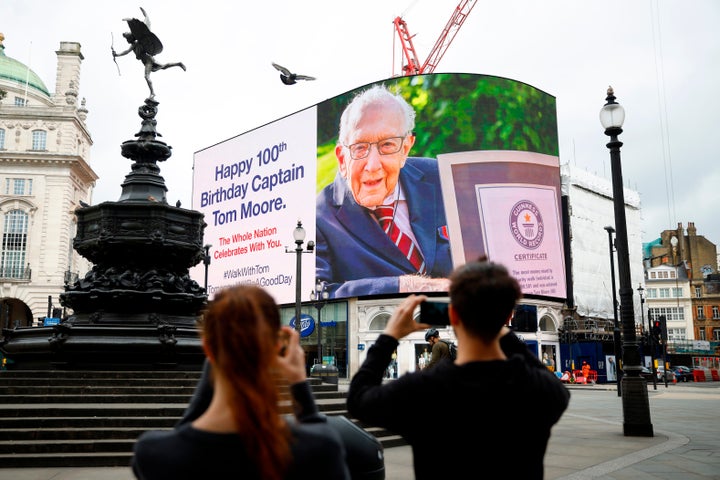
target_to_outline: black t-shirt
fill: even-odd
[[[508,478],[539,479],[543,477],[543,460],[552,428],[569,404],[569,391],[513,333],[503,337],[501,344],[508,359],[503,361],[481,361],[458,365],[448,361],[439,362],[435,367],[407,374],[392,382],[382,383],[382,374],[399,342],[389,336],[382,334],[370,349],[362,366],[352,379],[348,395],[348,407],[350,415],[366,424],[383,427],[403,436],[412,446],[416,479],[459,478],[466,472],[483,471],[499,464]]]

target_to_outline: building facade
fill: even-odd
[[[697,230],[693,222],[688,222],[686,231],[680,222],[676,229],[663,231],[659,239],[648,246],[646,253],[646,268],[650,271],[658,265],[671,265],[683,269],[687,280],[691,305],[688,315],[692,317],[693,333],[688,339],[712,341],[716,342],[720,341],[720,273],[718,269],[717,258],[718,254],[716,245],[701,235],[697,235]]]
[[[83,202],[89,203],[98,176],[88,164],[92,139],[85,123],[87,112],[84,99],[78,102],[82,56],[80,43],[61,42],[57,52],[57,73],[54,92],[49,91],[42,80],[27,66],[5,54],[4,37],[0,33],[0,236],[0,327],[11,328],[42,324],[45,317],[59,317],[59,294],[64,291],[64,284],[90,269],[89,263],[74,251],[72,242],[75,235],[75,209]]]
[[[646,270],[644,293],[646,299],[647,311],[645,318],[645,328],[649,329],[652,322],[661,317],[665,317],[668,342],[694,340],[694,332],[690,286],[684,267],[664,264]]]
[[[569,164],[561,165],[563,193],[567,200],[567,217],[569,259],[568,265],[569,285],[567,307],[564,317],[562,341],[565,360],[561,367],[568,371],[585,360],[598,372],[599,381],[616,379],[612,371],[619,355],[613,339],[615,323],[619,321],[619,295],[613,293],[619,291],[618,261],[615,249],[615,222],[612,181]],[[624,192],[631,285],[639,285],[643,280],[641,228],[642,214],[639,192],[626,188]],[[640,299],[636,297],[633,301],[634,320],[639,333],[642,320]]]
[[[644,246],[644,256],[648,294],[648,314],[654,319],[661,315],[665,315],[667,328],[666,347],[671,365],[680,365],[716,368],[720,365],[720,274],[718,270],[716,245],[697,233],[694,223],[689,222],[686,231],[680,222],[675,230],[664,230],[656,241]]]

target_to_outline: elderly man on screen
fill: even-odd
[[[324,188],[317,197],[317,244],[316,273],[318,278],[328,283],[333,298],[415,292],[448,291],[447,276],[453,268],[437,163],[436,159],[407,157],[415,141],[414,133],[415,111],[401,96],[393,94],[383,86],[375,86],[358,94],[346,108],[341,116],[338,142],[335,151],[338,162],[338,172],[333,183]]]

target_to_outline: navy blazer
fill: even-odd
[[[338,172],[332,184],[325,187],[316,198],[316,275],[319,280],[327,282],[330,298],[399,293],[399,276],[417,273],[410,262],[393,243],[374,218],[372,212],[356,203],[346,181]],[[413,231],[425,260],[428,277],[447,277],[452,269],[452,264],[445,212],[440,184],[437,159],[409,157],[400,172],[399,181],[403,189],[409,210],[409,216]]]

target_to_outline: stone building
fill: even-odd
[[[75,210],[83,202],[89,204],[97,176],[88,163],[92,139],[85,123],[87,112],[85,100],[79,101],[80,69],[83,58],[79,42],[61,42],[57,52],[57,70],[54,93],[49,90],[41,78],[26,65],[5,54],[4,36],[0,33],[0,236],[0,327],[9,328],[42,324],[44,317],[58,317],[59,297],[66,283],[89,270],[89,263],[74,251],[73,242],[76,227]]]
[[[690,284],[685,268],[681,265],[673,265],[668,263],[649,268],[645,272],[646,277],[644,290],[639,290],[643,296],[641,302],[648,304],[644,327],[651,331],[652,321],[661,317],[665,317],[668,342],[676,342],[693,340],[695,338],[692,311],[692,301],[690,291]]]
[[[693,222],[688,222],[686,232],[681,222],[675,230],[664,230],[657,241],[650,244],[646,250],[646,269],[651,272],[657,270],[653,267],[664,265],[676,266],[683,271],[677,276],[686,282],[692,311],[687,315],[692,318],[693,332],[687,334],[687,339],[720,341],[720,274],[718,269],[716,245],[698,233]]]

